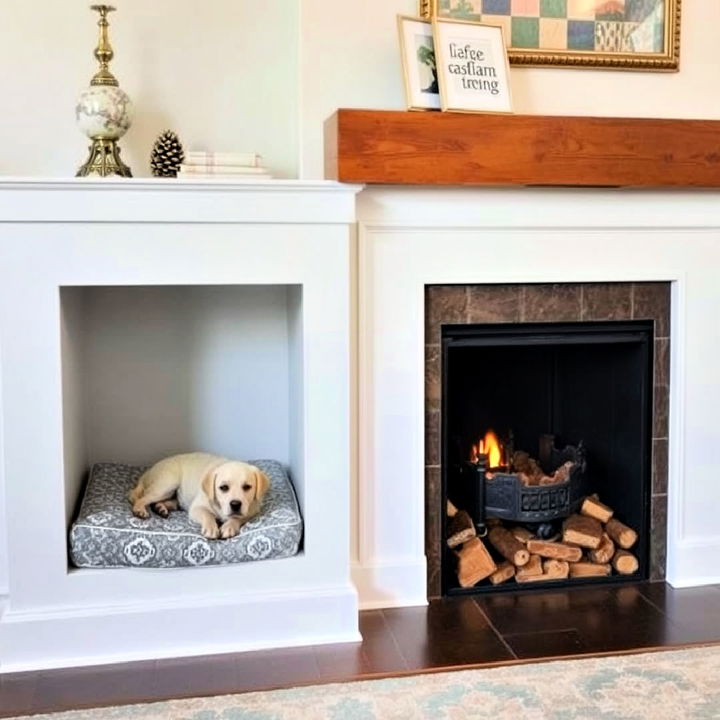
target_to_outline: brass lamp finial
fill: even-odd
[[[98,23],[100,29],[98,45],[94,52],[96,58],[100,64],[100,68],[91,81],[91,86],[119,86],[118,81],[110,71],[108,66],[114,55],[113,49],[109,41],[108,30],[109,24],[107,18],[109,13],[115,11],[115,7],[108,5],[92,5],[91,9],[98,12],[100,16]]]

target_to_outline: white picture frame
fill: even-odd
[[[460,20],[436,18],[433,22],[434,45],[441,100],[442,111],[489,113],[513,113],[508,58],[502,27]]]
[[[441,109],[441,101],[438,83],[437,66],[434,48],[433,27],[431,21],[417,17],[398,15],[398,26],[406,99],[408,110],[423,110],[428,111]]]

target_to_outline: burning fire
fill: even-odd
[[[478,462],[480,455],[487,455],[487,468],[496,468],[504,465],[502,446],[496,434],[490,429],[477,445],[473,445],[470,458],[471,462]]]

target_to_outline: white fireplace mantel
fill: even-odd
[[[354,576],[363,608],[426,603],[426,568],[424,552],[424,310],[425,286],[436,284],[472,284],[663,281],[672,283],[667,578],[675,587],[720,582],[720,485],[715,481],[716,451],[720,438],[717,410],[720,405],[720,326],[717,319],[720,306],[720,193],[713,191],[654,191],[579,189],[505,189],[374,187],[361,192],[358,199],[359,241],[359,459]]]
[[[0,672],[321,643],[358,640],[357,594],[351,582],[349,552],[351,347],[350,324],[355,235],[355,187],[333,183],[142,180],[95,181],[91,180],[43,181],[0,180],[0,597]],[[293,477],[306,527],[301,552],[293,558],[203,568],[79,570],[67,567],[67,528],[89,464],[137,450],[136,464],[161,457],[170,446],[179,450],[204,449],[244,458],[258,457],[255,448],[275,450]],[[157,355],[142,356],[143,383],[113,368],[115,350],[138,347],[135,319],[153,314],[158,345],[170,358],[194,351],[206,352],[191,374],[178,375],[176,362],[158,366]],[[188,382],[201,412],[176,410],[172,391],[157,413],[141,394],[164,382],[184,393]],[[198,289],[211,297],[191,319],[173,310],[174,297],[193,300]],[[136,449],[128,441],[127,407],[139,407],[145,424]],[[198,332],[196,320],[210,312],[210,324]],[[111,401],[121,395],[125,406],[120,412]],[[272,418],[278,420],[278,440],[273,442]],[[184,447],[200,437],[206,446]],[[155,315],[156,296],[165,304]],[[267,413],[261,398],[267,386]],[[137,315],[128,314],[128,297]],[[164,333],[165,318],[174,329]],[[269,355],[278,362],[258,362]]]

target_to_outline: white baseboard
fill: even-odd
[[[667,582],[676,588],[683,588],[716,584],[720,584],[720,537],[716,536],[705,538],[690,538],[679,541],[676,546],[673,557],[668,556]]]
[[[360,609],[365,610],[398,607],[421,606],[427,604],[427,581],[425,556],[417,558],[390,559],[386,561],[376,561],[364,563],[352,563],[351,574],[358,592]]]
[[[144,660],[241,652],[255,650],[346,642],[359,642],[357,593],[351,585],[335,588],[320,588],[316,591],[245,597],[235,603],[158,607],[68,609],[65,613],[55,610],[51,613],[14,612],[8,608],[0,619],[0,673],[95,665]]]

